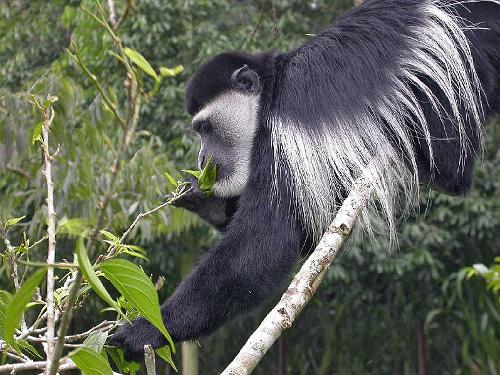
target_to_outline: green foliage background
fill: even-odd
[[[485,153],[476,170],[476,178],[471,194],[464,198],[450,197],[434,192],[423,192],[419,211],[400,227],[399,250],[387,255],[384,242],[375,244],[362,239],[353,244],[332,269],[319,294],[284,338],[287,374],[417,374],[417,339],[420,333],[425,337],[425,361],[428,374],[497,374],[500,370],[500,313],[498,296],[489,291],[481,278],[466,279],[462,268],[477,263],[491,264],[500,251],[500,123],[494,121],[488,125]],[[43,177],[40,172],[41,153],[30,144],[37,117],[26,100],[26,92],[57,95],[60,99],[55,108],[57,114],[52,133],[53,144],[61,144],[61,150],[54,167],[58,220],[79,218],[77,231],[95,222],[96,203],[107,185],[106,173],[112,160],[118,129],[88,79],[74,66],[65,50],[73,40],[77,45],[87,65],[108,87],[112,96],[121,97],[123,69],[107,52],[113,42],[79,8],[80,0],[11,0],[0,2],[0,220],[27,215],[19,229],[9,234],[16,240],[25,231],[33,238],[40,238],[46,228]],[[163,84],[158,94],[142,108],[138,138],[129,152],[130,160],[119,174],[118,189],[108,210],[111,231],[121,234],[136,215],[159,204],[170,188],[162,172],[194,167],[198,140],[183,129],[188,120],[183,107],[183,91],[189,76],[204,61],[220,51],[245,48],[251,51],[274,48],[285,50],[299,45],[352,5],[351,0],[277,0],[274,11],[270,1],[218,0],[142,0],[135,2],[119,31],[125,45],[137,49],[156,67],[183,64],[185,72]],[[216,240],[216,234],[193,216],[177,209],[166,209],[143,221],[132,234],[133,242],[147,248],[151,262],[142,265],[155,278],[164,274],[167,283],[160,293],[166,298],[199,254]],[[226,366],[275,300],[247,316],[236,319],[210,337],[201,339],[201,374],[216,374]],[[72,330],[85,329],[103,319],[101,301],[92,300],[78,311]],[[278,374],[278,350],[275,346],[255,372],[261,374]],[[70,235],[58,239],[58,257],[71,259],[75,241]],[[0,288],[11,290],[8,265],[0,265]],[[127,1],[115,0],[118,15],[124,11]],[[38,251],[41,260],[46,250],[41,246]]]

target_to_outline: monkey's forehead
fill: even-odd
[[[254,55],[238,52],[227,52],[216,56],[201,66],[189,82],[186,89],[185,103],[187,112],[192,116],[199,112],[204,106],[223,93],[232,89],[231,76],[234,71],[240,68],[245,64],[252,68],[257,70],[259,68],[257,60]]]

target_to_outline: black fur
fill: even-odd
[[[210,333],[227,320],[256,306],[275,292],[295,261],[302,248],[312,244],[302,224],[291,211],[294,206],[286,170],[278,176],[278,199],[268,199],[273,189],[273,173],[275,166],[271,138],[271,117],[278,115],[308,127],[309,132],[321,134],[325,116],[334,124],[336,118],[352,119],[352,133],[356,134],[356,114],[366,110],[367,105],[376,109],[379,97],[390,93],[393,85],[387,73],[397,68],[395,60],[409,48],[407,36],[409,26],[421,24],[421,6],[431,0],[368,0],[362,6],[349,12],[303,46],[288,53],[269,52],[260,54],[224,53],[203,65],[187,86],[186,103],[188,112],[193,115],[222,92],[232,89],[231,75],[245,64],[258,74],[262,85],[260,123],[254,142],[250,178],[246,188],[236,202],[225,201],[231,212],[227,213],[220,200],[210,200],[199,195],[179,204],[199,213],[220,228],[224,228],[223,237],[217,245],[206,253],[191,273],[161,308],[166,326],[175,341],[189,340]],[[462,146],[454,137],[458,135],[455,127],[447,118],[439,118],[423,95],[414,87],[415,94],[420,98],[433,140],[435,167],[430,164],[428,148],[418,138],[421,129],[415,128],[413,142],[420,181],[450,194],[463,194],[470,188],[474,161],[480,145],[479,131],[467,115],[467,135],[471,140],[462,173],[458,165]],[[455,12],[483,29],[464,31],[472,47],[474,63],[484,91],[483,104],[486,116],[492,114],[500,108],[498,95],[500,75],[500,6],[486,1],[455,5]],[[114,342],[124,347],[127,358],[141,358],[144,343],[158,347],[166,344],[160,333],[144,320],[140,319],[121,328],[113,338]],[[427,82],[441,102],[443,95],[432,82]],[[225,213],[211,220],[205,212],[212,210]],[[443,99],[444,111],[450,111]],[[415,126],[408,118],[408,127]]]

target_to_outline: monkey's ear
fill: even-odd
[[[234,71],[231,76],[231,81],[233,88],[237,90],[242,91],[253,94],[258,94],[261,89],[260,80],[258,74],[253,70],[247,67],[249,66],[244,64],[244,66]]]

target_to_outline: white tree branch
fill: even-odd
[[[36,370],[36,369],[40,370],[46,368],[47,362],[45,361],[39,361],[35,362],[31,362],[12,364],[8,364],[0,366],[0,373],[8,373],[12,374],[23,371],[32,370]],[[58,371],[63,371],[77,368],[72,361],[68,360],[66,361],[61,361],[61,364]]]
[[[372,169],[368,167],[363,177],[358,179],[349,195],[338,212],[334,220],[325,233],[314,251],[300,269],[278,303],[265,318],[231,363],[221,375],[246,375],[250,374],[273,344],[281,335],[285,329],[289,329],[304,307],[310,300],[316,291],[324,276],[338,252],[342,244],[349,235],[358,217],[369,201],[373,189],[370,180]]]
[[[44,123],[42,129],[44,157],[45,163],[43,173],[45,176],[47,187],[47,201],[46,199],[48,214],[48,248],[47,263],[51,264],[55,263],[56,244],[55,228],[56,224],[56,215],[54,207],[54,187],[52,179],[52,163],[53,157],[50,153],[49,146],[49,132],[54,116],[54,110],[50,104],[43,114]],[[46,352],[47,356],[47,362],[50,363],[53,361],[55,326],[54,287],[55,282],[54,277],[54,267],[47,267],[47,294],[46,298],[47,308],[47,330],[46,334],[47,342]]]
[[[150,345],[145,345],[144,348],[144,355],[146,370],[147,375],[156,375],[156,367],[155,356],[155,352]]]
[[[117,18],[115,10],[115,8],[113,0],[108,0],[108,4],[110,21],[113,27],[115,28],[117,23]]]

